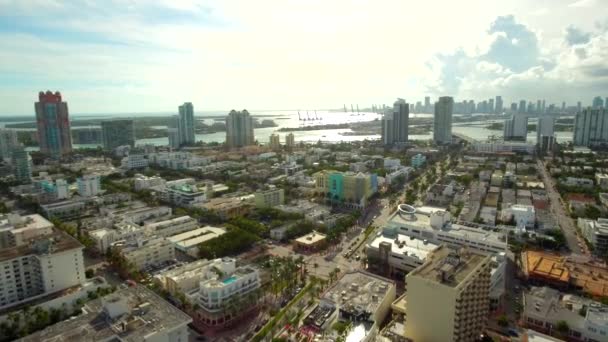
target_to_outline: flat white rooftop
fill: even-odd
[[[206,226],[166,238],[180,248],[186,249],[217,237],[225,233],[225,229],[221,228],[214,227]]]
[[[477,224],[471,223],[469,225],[458,223],[448,223],[444,228],[438,229],[431,227],[431,222],[430,215],[425,214],[417,208],[416,214],[410,215],[402,215],[397,212],[388,220],[387,226],[400,228],[405,227],[410,231],[414,230],[438,233],[449,234],[455,237],[461,238],[465,240],[471,240],[484,241],[496,243],[505,244],[504,237],[504,233],[500,231],[494,231],[490,229],[485,229],[479,228]],[[398,231],[403,233],[403,230]],[[423,207],[422,209],[426,211]]]
[[[316,232],[313,232],[296,239],[295,241],[301,244],[309,245],[310,244],[314,244],[325,239],[327,235]]]
[[[432,251],[436,249],[438,245],[427,241],[427,242],[418,238],[408,236],[397,233],[396,237],[392,237],[385,235],[377,236],[368,246],[378,250],[381,242],[391,243],[391,252],[397,254],[411,256],[415,257],[420,260],[425,260],[428,254]]]

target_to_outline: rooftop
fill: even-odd
[[[328,289],[322,299],[332,302],[338,306],[344,311],[364,311],[373,315],[378,310],[380,305],[389,294],[391,289],[395,287],[395,283],[391,280],[369,273],[362,271],[357,271],[344,274],[335,285]]]
[[[552,282],[566,283],[581,288],[586,292],[598,296],[608,296],[608,268],[589,262],[582,261],[571,258],[539,251],[527,251],[522,254],[522,270],[526,276]]]
[[[21,339],[24,342],[103,341],[148,341],[151,335],[172,329],[189,323],[193,320],[184,313],[168,303],[151,291],[142,286],[137,286],[120,289],[114,293],[99,299],[93,300],[85,305],[82,313],[78,316],[61,322]],[[113,318],[109,316],[104,303],[114,304],[120,301],[126,301],[128,308],[127,312]]]
[[[326,235],[314,231],[310,233],[300,237],[295,240],[297,242],[301,244],[306,244],[306,245],[310,244],[314,244],[326,239]]]
[[[33,214],[31,215],[22,216],[16,215],[7,215],[0,219],[0,229],[4,227],[11,227],[15,231],[30,229],[36,229],[45,228],[49,226],[53,226],[53,224],[42,216],[38,214]]]
[[[57,253],[74,249],[80,249],[85,247],[81,243],[66,233],[57,229],[53,229],[52,233],[38,238],[26,245],[0,249],[0,262],[13,259],[14,258],[27,255],[40,255]]]
[[[217,237],[225,233],[225,229],[208,226],[198,228],[191,231],[186,232],[169,237],[168,236],[168,240],[184,248],[188,248]]]
[[[393,236],[382,234],[384,235],[377,236],[368,246],[379,250],[380,243],[385,242],[392,245],[391,250],[392,253],[414,257],[420,260],[425,260],[428,254],[437,248],[438,245],[412,237],[400,234]]]
[[[475,223],[450,223],[440,230],[440,231],[451,234],[467,240],[473,240],[491,242],[497,244],[505,244],[504,233],[480,228]],[[388,220],[388,225],[393,226],[413,228],[423,230],[439,231],[431,226],[431,222],[430,213],[435,212],[444,212],[446,210],[432,207],[421,207],[416,209],[415,215],[402,215],[397,212]]]
[[[409,273],[407,277],[415,276],[438,282],[449,286],[456,287],[464,280],[481,264],[485,262],[489,262],[490,257],[488,256],[477,254],[467,250],[462,250],[458,251],[442,246],[429,256],[424,264]]]

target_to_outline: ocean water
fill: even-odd
[[[274,121],[279,127],[260,128],[254,130],[255,139],[261,143],[267,143],[272,133],[278,134],[283,143],[288,132],[278,132],[278,128],[289,127],[303,127],[319,125],[362,122],[380,119],[381,115],[376,113],[366,112],[355,113],[339,111],[289,110],[274,110],[270,111],[249,111],[259,121],[267,119]],[[380,134],[364,135],[343,135],[343,133],[350,132],[350,129],[328,129],[324,130],[293,131],[296,142],[315,142],[319,141],[328,142],[344,142],[380,139]],[[502,131],[490,130],[486,128],[487,124],[503,120],[485,120],[463,123],[454,123],[453,132],[465,135],[478,140],[484,140],[491,136],[502,136]],[[93,114],[81,115],[77,114],[71,115],[72,119],[95,119],[137,117],[148,116],[165,116],[172,115],[172,113],[135,113],[131,114]],[[217,116],[224,116],[227,112],[213,111],[196,112],[196,119],[200,120],[207,124],[211,124],[218,120]],[[225,131],[207,134],[196,134],[196,140],[208,143],[225,141]],[[160,146],[168,144],[168,138],[137,139],[136,145],[152,144]],[[572,140],[572,132],[556,132],[557,142],[567,142]],[[432,139],[432,131],[427,134],[417,135],[410,135],[410,140],[427,140]],[[433,114],[410,114],[410,118],[431,118]],[[527,141],[536,143],[536,132],[529,132]],[[98,145],[82,144],[74,144],[74,148],[93,148]],[[0,120],[0,128],[8,123]],[[530,118],[529,123],[535,123],[536,119]],[[152,126],[158,129],[164,129],[164,126]],[[18,122],[33,122],[33,116],[31,121],[24,120]],[[29,148],[30,151],[38,148]],[[100,126],[91,125],[92,128]],[[9,123],[16,123],[16,120]]]

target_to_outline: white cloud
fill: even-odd
[[[320,108],[339,107],[344,103],[386,103],[397,97],[413,99],[443,94],[476,98],[498,91],[519,96],[516,90],[504,88],[517,81],[548,78],[561,53],[570,50],[564,43],[563,30],[567,24],[557,23],[552,16],[537,16],[538,5],[521,0],[501,1],[472,0],[465,3],[434,0],[414,3],[395,0],[377,1],[293,1],[283,0],[237,1],[199,1],[139,0],[103,2],[57,2],[58,7],[46,2],[45,16],[33,18],[38,12],[29,10],[33,2],[0,0],[0,12],[15,13],[15,18],[32,20],[20,33],[0,31],[0,72],[15,79],[14,83],[0,81],[0,114],[30,113],[37,90],[50,88],[62,90],[73,112],[115,112],[172,110],[183,101],[193,101],[197,109],[264,108]],[[564,58],[575,67],[603,53],[582,42]],[[584,25],[601,19],[600,14],[570,23],[585,33],[594,29]],[[496,21],[497,15],[515,12],[517,20]],[[546,6],[552,15],[567,6]],[[542,76],[529,70],[540,66],[545,70]],[[572,77],[559,67],[562,76]]]
[[[581,0],[577,1],[568,5],[568,7],[573,7],[584,8],[596,6],[598,3],[598,1],[596,0]]]

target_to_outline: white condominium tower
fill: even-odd
[[[391,113],[385,114],[382,120],[382,140],[385,145],[402,144],[407,143],[408,139],[409,106],[404,99],[399,99],[394,103],[393,112]]]
[[[254,145],[254,137],[253,120],[247,110],[239,112],[232,110],[228,115],[226,119],[226,143],[227,147],[232,148]]]
[[[576,114],[575,118],[573,140],[574,146],[590,146],[604,144],[608,143],[608,110],[599,108],[587,108]]]
[[[454,102],[453,98],[448,96],[438,98],[440,99],[435,103],[433,139],[436,144],[450,144],[452,141],[452,118]]]

